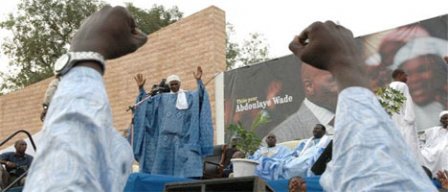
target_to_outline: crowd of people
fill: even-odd
[[[132,132],[132,145],[113,128],[111,110],[102,78],[105,68],[104,60],[117,58],[133,52],[146,43],[147,37],[137,27],[128,11],[122,7],[106,6],[87,19],[73,37],[69,54],[83,53],[77,60],[68,60],[58,72],[58,84],[44,117],[44,127],[39,147],[34,159],[24,153],[23,141],[16,142],[16,153],[1,154],[0,158],[10,176],[18,173],[23,166],[29,169],[24,191],[122,191],[130,173],[133,160],[138,160],[142,172],[196,178],[202,176],[202,158],[213,152],[213,133],[208,96],[201,79],[202,70],[199,66],[194,76],[199,88],[191,92],[180,89],[181,79],[174,75],[167,78],[171,93],[154,95],[146,94],[143,87],[146,81],[140,73],[135,78],[140,91],[134,111],[134,126]],[[313,91],[310,78],[318,78],[320,75],[304,76],[304,84],[309,102],[306,107],[321,108],[323,116],[314,118],[325,121],[326,125],[314,123],[312,137],[301,143],[291,152],[276,145],[278,134],[286,135],[276,130],[266,138],[267,147],[262,147],[251,157],[261,162],[257,172],[259,176],[269,179],[290,179],[289,186],[291,191],[303,190],[307,184],[299,177],[311,176],[310,168],[330,142],[331,138],[326,135],[326,126],[332,126],[332,159],[319,180],[325,191],[433,191],[437,190],[421,167],[426,165],[441,181],[442,187],[448,188],[447,172],[448,136],[448,111],[440,113],[440,125],[425,131],[426,141],[421,151],[416,146],[416,133],[413,118],[414,114],[407,109],[412,103],[412,96],[407,89],[405,71],[399,71],[393,75],[395,81],[389,86],[403,92],[407,99],[399,114],[391,118],[381,107],[376,97],[369,88],[369,80],[362,63],[362,59],[351,31],[340,25],[329,21],[313,23],[295,37],[288,47],[304,63],[302,71],[314,71],[316,75],[322,73],[323,85],[336,84],[337,89],[327,90],[337,93],[337,100],[324,100],[322,107],[315,105],[320,94]],[[292,116],[287,123],[298,127],[299,117]],[[394,65],[408,65],[409,59],[400,64],[395,58]]]

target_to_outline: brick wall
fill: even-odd
[[[132,105],[138,92],[133,76],[137,73],[141,73],[147,78],[145,87],[148,91],[153,84],[159,83],[161,79],[173,74],[179,75],[182,81],[181,89],[192,90],[196,88],[196,83],[192,74],[197,66],[201,66],[204,72],[202,78],[204,83],[210,81],[206,86],[210,96],[213,114],[215,110],[215,88],[213,78],[215,74],[225,70],[225,12],[213,6],[185,18],[148,36],[148,42],[135,53],[113,60],[108,61],[104,78],[113,113],[114,126],[117,130],[121,131],[127,128],[131,119],[131,112],[126,112],[127,106]],[[41,110],[42,99],[47,86],[52,78],[50,78],[20,90],[0,97],[0,136],[1,140],[17,130],[22,129],[35,133],[41,129],[42,125],[39,118]]]

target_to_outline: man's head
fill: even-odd
[[[442,111],[439,116],[441,125],[445,128],[448,128],[448,111]]]
[[[425,105],[435,100],[435,97],[438,93],[443,92],[443,88],[447,81],[447,67],[440,56],[432,55],[424,55],[408,60],[401,65],[401,68],[407,71],[408,75],[408,84],[410,91],[412,97],[414,102],[419,105]]]
[[[325,135],[326,131],[326,129],[324,125],[320,124],[316,124],[313,130],[313,134],[314,138],[320,138]]]
[[[394,60],[394,57],[398,50],[403,46],[409,41],[416,38],[424,37],[428,37],[429,33],[424,28],[417,24],[413,24],[394,29],[387,33],[383,38],[379,46],[378,52],[381,57],[381,65],[385,67],[392,65]]]
[[[166,79],[168,80],[166,80],[169,86],[171,91],[175,93],[179,91],[181,85],[181,81],[179,77],[180,76],[175,75],[171,75]]]
[[[407,83],[414,102],[420,106],[424,106],[432,102],[437,100],[437,97],[446,97],[445,87],[447,86],[448,67],[442,58],[447,54],[448,50],[447,41],[442,39],[431,37],[423,37],[414,39],[401,48],[400,49],[395,56],[394,63],[391,67],[393,69],[399,68],[405,70],[408,76]]]
[[[243,152],[239,151],[235,151],[232,156],[232,160],[234,158],[244,158],[245,156]]]
[[[276,136],[274,134],[270,133],[266,138],[266,143],[268,147],[274,147],[276,144]]]
[[[236,146],[240,140],[241,139],[237,136],[235,135],[231,137],[230,144],[232,147],[236,147]]]
[[[337,102],[337,84],[333,76],[330,72],[323,70],[318,69],[306,63],[302,63],[301,72],[301,76],[304,87],[305,92],[305,96],[312,102],[329,110],[333,112],[335,111]]]
[[[23,140],[19,140],[17,141],[16,141],[14,146],[16,150],[16,154],[17,153],[22,155],[23,153],[24,155],[27,147],[27,143]]]
[[[407,75],[403,70],[399,69],[395,69],[392,73],[392,78],[396,81],[400,81],[406,83],[407,81]]]
[[[302,177],[298,176],[293,176],[295,177],[290,178],[288,182],[288,192],[306,192],[306,183],[304,179]]]

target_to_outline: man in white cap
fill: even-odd
[[[134,126],[131,134],[133,139],[132,143],[135,159],[140,163],[140,171],[145,173],[197,178],[202,176],[202,169],[203,157],[213,153],[213,130],[211,118],[211,110],[207,92],[204,85],[201,80],[202,70],[199,66],[193,74],[198,84],[197,90],[193,91],[184,91],[180,89],[181,81],[179,77],[175,75],[171,75],[167,79],[171,92],[167,93],[158,94],[149,98],[143,88],[145,81],[141,73],[136,75],[135,79],[140,90],[140,94],[137,98],[138,105],[134,109]]]
[[[179,76],[175,75],[172,75],[168,76],[168,77],[166,81],[168,84],[172,93],[175,93],[179,91],[180,89],[181,81]]]
[[[177,93],[176,107],[179,109],[187,109],[188,107],[188,103],[187,103],[185,91],[182,89],[180,89],[181,83],[180,77],[176,75],[169,75],[166,81],[168,84],[171,92],[169,92],[173,94]],[[202,71],[200,67],[199,66],[198,71],[195,75],[196,80],[200,80],[202,73]],[[196,75],[201,74],[198,76]],[[200,68],[200,72],[199,70]]]
[[[435,175],[439,171],[444,170],[448,170],[448,111],[442,111],[439,116],[440,120],[440,125],[433,127],[429,129],[425,130],[425,137],[426,141],[424,145],[421,150],[423,157],[424,161],[424,165]]]

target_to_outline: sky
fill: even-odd
[[[124,5],[124,2],[131,2],[136,6],[142,8],[150,8],[155,4],[162,5],[166,8],[177,6],[182,13],[183,11],[185,17],[213,5],[225,11],[226,15],[226,21],[234,25],[235,33],[233,39],[238,42],[248,38],[250,33],[261,33],[269,46],[270,57],[273,58],[289,55],[288,45],[292,38],[314,21],[321,21],[332,20],[352,30],[355,36],[359,36],[386,30],[399,26],[430,18],[448,13],[448,2],[445,0],[381,0],[363,1],[347,0],[277,0],[275,1],[269,0],[169,0],[104,0],[111,5]],[[2,1],[0,8],[0,20],[3,20],[8,13],[17,11],[18,0]],[[0,54],[0,70],[4,70],[8,59],[2,54]],[[4,37],[11,34],[0,29],[0,45],[4,42]]]

